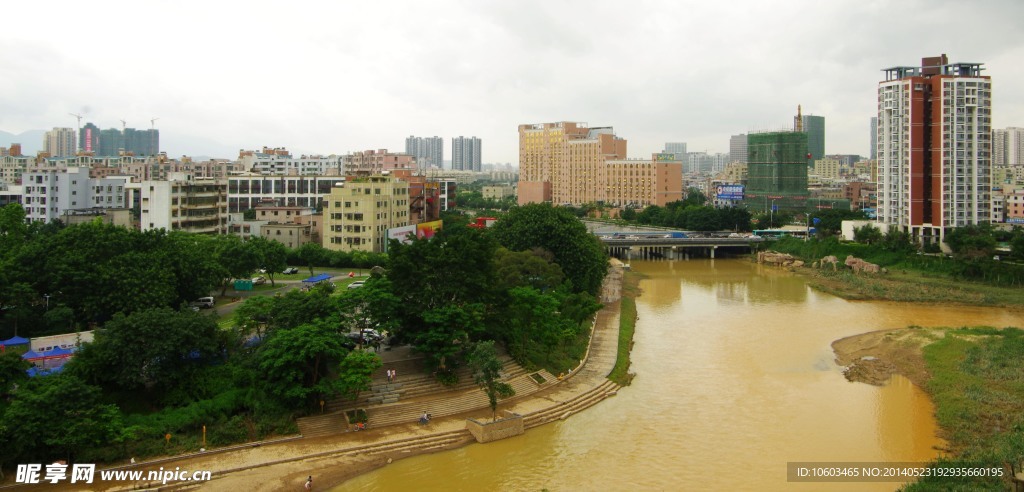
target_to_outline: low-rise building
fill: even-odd
[[[323,246],[331,250],[362,251],[380,253],[385,251],[387,229],[409,225],[409,183],[389,175],[376,175],[348,180],[342,185],[332,189],[325,208],[325,226]]]

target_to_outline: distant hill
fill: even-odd
[[[0,147],[10,147],[10,143],[20,143],[22,146],[22,153],[25,155],[35,155],[38,151],[42,150],[42,141],[46,130],[30,130],[18,134],[14,134],[0,130]]]

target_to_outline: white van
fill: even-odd
[[[202,297],[191,303],[192,306],[202,308],[213,308],[215,304],[214,297]]]

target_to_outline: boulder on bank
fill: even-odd
[[[782,266],[794,266],[795,263],[799,261],[791,255],[772,251],[763,251],[758,252],[757,259],[758,263]],[[802,260],[799,265],[795,265],[798,266],[804,265],[803,264]]]
[[[882,273],[882,270],[880,266],[855,257],[851,255],[845,259],[845,265],[850,267],[854,273],[862,272],[875,274]]]

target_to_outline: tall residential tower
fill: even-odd
[[[991,129],[992,107],[990,77],[981,75],[982,63],[950,63],[944,54],[937,57],[923,58],[920,67],[900,66],[884,69],[885,79],[878,84],[878,126],[877,130],[878,190],[877,220],[907,232],[922,242],[943,241],[947,229],[988,222],[991,217],[991,168],[992,154]]]

